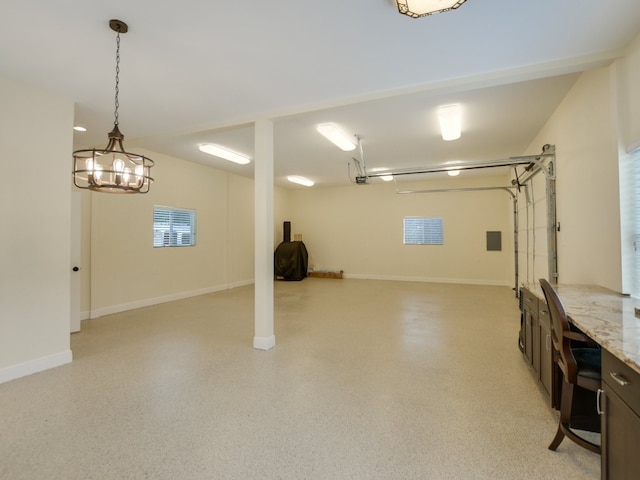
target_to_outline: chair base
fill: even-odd
[[[565,437],[566,437],[582,447],[597,454],[601,454],[601,446],[583,438],[577,434],[567,425],[561,422],[560,421],[557,432],[553,440],[549,446],[549,450],[555,451]]]
[[[581,402],[576,402],[576,399],[582,394],[593,394],[593,390],[572,384],[563,379],[561,398],[560,418],[557,431],[555,436],[548,448],[555,451],[565,436],[587,450],[600,454],[601,452],[601,447],[577,434],[573,428],[583,429],[587,431],[596,432],[600,432],[600,418],[595,409],[595,400],[590,408],[582,408]]]

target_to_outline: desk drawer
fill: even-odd
[[[602,354],[602,379],[610,389],[616,392],[620,397],[636,414],[640,414],[640,374],[627,365],[609,352],[603,349]]]
[[[541,326],[549,329],[551,328],[550,321],[550,317],[547,304],[545,301],[540,300],[538,303],[538,319]]]
[[[538,311],[538,299],[532,292],[525,288],[522,288],[521,291],[522,300],[522,304],[523,308],[529,309],[537,313]]]

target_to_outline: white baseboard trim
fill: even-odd
[[[124,304],[114,305],[89,311],[89,316],[82,319],[94,319],[102,316],[150,306],[154,305],[183,299],[227,290],[254,283],[253,279],[236,282],[232,284],[226,284],[200,289],[185,292],[181,292],[164,296],[145,299],[140,300]]]
[[[72,359],[72,354],[71,350],[68,350],[61,352],[32,360],[27,362],[7,367],[0,369],[0,384],[22,377],[60,366],[66,364],[71,363]]]
[[[393,281],[404,281],[413,282],[436,283],[461,284],[473,285],[502,286],[512,287],[513,285],[508,282],[498,280],[476,279],[445,278],[437,277],[425,277],[403,276],[383,275],[361,274],[343,274],[343,278],[350,279],[378,280]]]
[[[232,289],[245,286],[251,285],[255,284],[254,279],[247,279],[249,280],[245,280],[232,283],[228,284],[227,289]]]
[[[275,335],[268,337],[254,337],[253,346],[254,349],[265,350],[269,350],[275,347]]]

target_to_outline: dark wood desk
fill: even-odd
[[[640,444],[640,319],[635,314],[636,308],[640,308],[640,302],[599,286],[581,285],[557,285],[556,290],[572,323],[599,344],[603,350],[602,375],[602,391],[600,395],[600,404],[602,416],[602,478],[610,480],[640,479],[640,456],[637,449]],[[547,305],[539,284],[523,284],[523,290],[531,299],[532,304],[536,298],[539,312]],[[551,399],[555,395],[552,386]],[[539,369],[543,365],[538,361]]]

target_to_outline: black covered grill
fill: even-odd
[[[284,238],[283,242],[279,244],[274,253],[274,273],[277,278],[288,280],[299,281],[303,279],[307,276],[308,259],[308,253],[306,247],[302,241],[291,241],[290,226],[290,222],[284,222]]]

